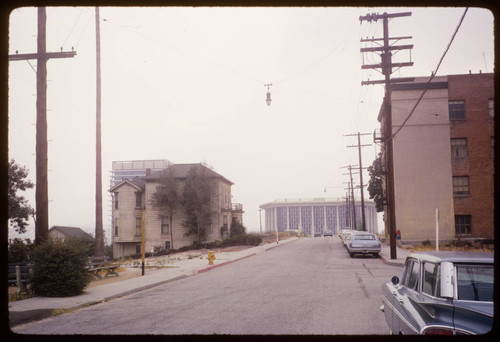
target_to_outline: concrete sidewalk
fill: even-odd
[[[292,238],[285,240],[281,240],[279,244],[270,243],[248,248],[238,251],[216,253],[214,264],[209,266],[206,257],[179,260],[163,269],[145,269],[145,275],[111,283],[87,288],[82,295],[68,297],[36,297],[8,303],[10,326],[12,327],[21,324],[50,317],[54,310],[71,310],[80,308],[110,300],[157,286],[216,268],[252,256],[297,240],[299,238]],[[381,258],[385,263],[399,266],[404,264],[405,259],[409,252],[401,248],[397,248],[397,259],[390,259],[390,248],[388,243],[382,243]]]
[[[35,297],[8,303],[10,327],[21,324],[50,317],[55,309],[72,310],[103,302],[137,292],[213,269],[252,256],[297,240],[299,238],[291,238],[274,243],[270,243],[248,248],[238,251],[216,253],[216,258],[213,265],[209,265],[206,256],[196,258],[180,260],[162,269],[150,269],[146,268],[144,276],[130,278],[125,281],[120,281],[88,288],[81,295],[69,297]]]

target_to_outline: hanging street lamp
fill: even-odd
[[[269,107],[271,104],[271,93],[269,91],[269,87],[273,85],[271,84],[266,84],[263,86],[267,86],[268,91],[266,95],[266,103]]]

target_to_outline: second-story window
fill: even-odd
[[[137,208],[141,208],[142,206],[142,194],[139,192],[137,192],[135,193],[136,201],[135,207]]]
[[[140,217],[136,217],[136,224],[135,235],[141,235],[142,229],[141,230],[142,226],[142,218]]]
[[[469,177],[467,176],[454,176],[452,180],[453,184],[453,195],[456,196],[466,196],[470,194],[469,185]]]
[[[118,195],[120,194],[116,193],[115,193],[114,197],[115,203],[115,209],[118,209],[119,208],[118,203]]]
[[[489,113],[489,117],[490,119],[494,119],[495,114],[494,105],[494,99],[489,99],[488,102]]]

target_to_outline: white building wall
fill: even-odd
[[[450,136],[447,89],[429,89],[415,112],[394,139],[394,161],[396,212],[396,230],[401,230],[402,241],[417,240],[433,240],[435,236],[435,212],[436,208],[440,210],[439,233],[441,239],[454,238],[454,225]],[[422,90],[392,91],[393,125],[393,133],[399,128],[421,94]]]

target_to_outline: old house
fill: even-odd
[[[54,241],[57,240],[64,241],[71,238],[74,239],[79,239],[90,242],[95,240],[91,235],[84,231],[80,228],[76,227],[60,226],[54,226],[49,229],[48,235],[50,239]]]
[[[185,236],[186,228],[182,225],[186,218],[183,208],[178,208],[170,218],[167,211],[158,208],[154,205],[153,198],[154,194],[167,177],[173,177],[180,194],[191,168],[196,167],[202,168],[208,174],[212,181],[211,208],[211,223],[206,228],[206,241],[213,241],[224,238],[228,233],[231,223],[235,221],[242,223],[243,210],[241,204],[231,203],[231,187],[233,183],[221,175],[201,164],[174,164],[159,172],[149,173],[145,176],[126,179],[112,187],[110,191],[113,199],[112,212],[113,225],[112,229],[113,247],[113,258],[142,253],[142,225],[144,221],[144,240],[145,252],[150,252],[156,249],[163,249],[178,248],[192,244],[196,239],[192,236]]]

